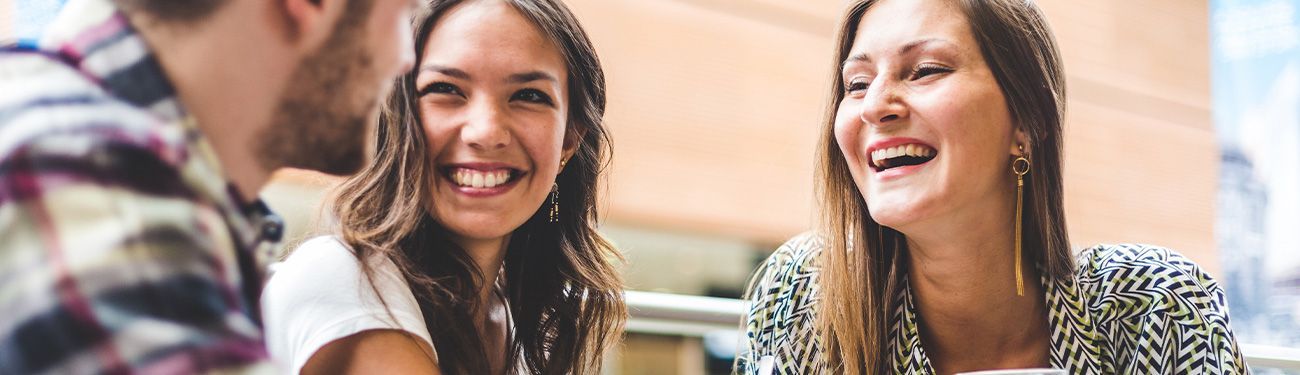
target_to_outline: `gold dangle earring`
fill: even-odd
[[[1019,156],[1012,162],[1012,169],[1017,178],[1016,199],[1015,230],[1015,268],[1016,286],[1017,296],[1024,296],[1024,284],[1022,270],[1022,227],[1023,193],[1024,177],[1029,171],[1031,163],[1025,156]],[[1023,145],[1018,146],[1023,154]]]
[[[558,182],[554,183],[552,189],[550,193],[550,198],[551,203],[549,211],[549,222],[554,223],[558,222],[559,211],[558,204]]]
[[[558,198],[558,182],[553,184],[553,186],[550,195],[551,206],[549,210],[549,222],[554,223],[558,222],[559,213]],[[562,159],[560,163],[560,172],[562,172],[568,161]]]

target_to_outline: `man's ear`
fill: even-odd
[[[347,7],[347,2],[356,0],[272,0],[280,5],[285,19],[290,43],[298,49],[305,51],[315,51],[332,35],[336,25]]]
[[[1019,157],[1024,156],[1031,155],[1032,153],[1030,138],[1027,133],[1023,128],[1018,127],[1014,132],[1014,136],[1015,140],[1011,146],[1011,155]]]

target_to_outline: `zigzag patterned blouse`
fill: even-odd
[[[1223,289],[1193,262],[1172,250],[1144,245],[1097,245],[1077,255],[1077,268],[1073,279],[1044,282],[1051,329],[1050,365],[1074,374],[1236,374],[1249,373],[1229,325],[1228,310]],[[750,298],[752,305],[746,324],[747,343],[738,360],[739,370],[746,374],[772,373],[777,374],[810,374],[831,373],[821,352],[814,322],[819,295],[817,258],[823,246],[815,236],[804,234],[782,245],[759,270]],[[901,374],[935,374],[922,345],[916,312],[909,287],[904,283],[892,321],[890,349],[893,370]]]

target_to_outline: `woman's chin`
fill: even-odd
[[[911,224],[920,220],[917,208],[910,205],[887,205],[871,206],[869,203],[869,213],[873,221],[881,225],[892,228],[896,230],[907,227]]]
[[[483,241],[500,239],[507,236],[523,224],[523,221],[509,220],[511,219],[496,217],[477,217],[473,218],[447,220],[439,221],[452,235],[461,239],[473,241]]]

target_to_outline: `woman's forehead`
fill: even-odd
[[[531,70],[556,70],[555,74],[563,73],[564,60],[559,50],[532,21],[506,2],[485,1],[463,3],[447,11],[434,25],[425,46],[423,60],[438,60],[445,64],[455,63],[447,60],[485,60],[498,63],[516,63],[529,65]]]
[[[942,0],[884,0],[875,3],[867,10],[859,21],[853,44],[851,55],[872,57],[877,56],[896,55],[924,48],[941,47],[963,49],[972,48],[975,43],[969,24],[963,12],[953,2]]]

